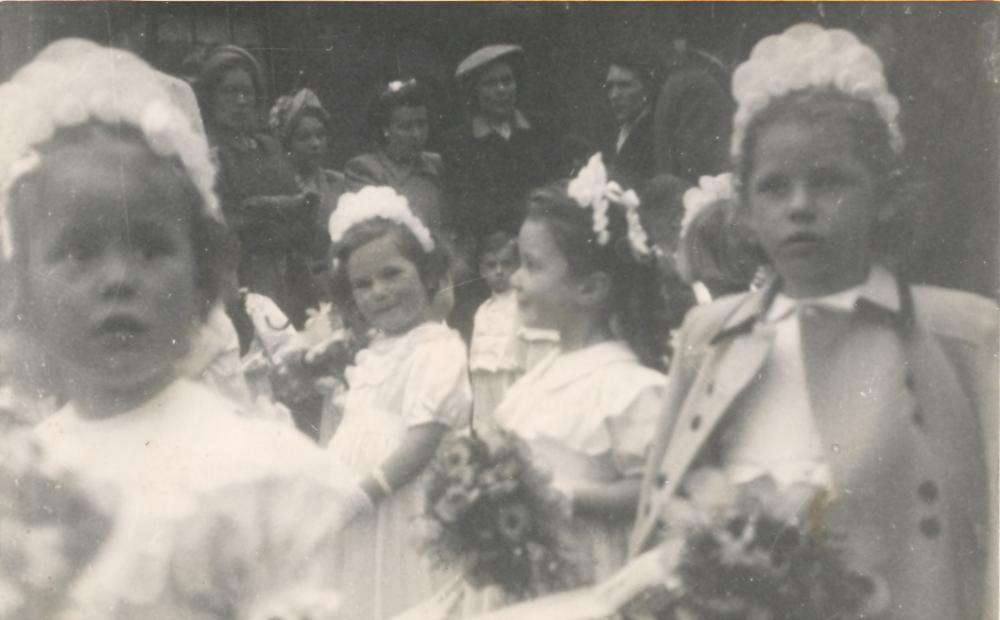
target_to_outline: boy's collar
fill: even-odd
[[[780,290],[780,277],[772,276],[761,288],[748,294],[725,319],[719,332],[712,340],[716,342],[733,334],[748,331],[757,321],[763,321],[772,302]],[[885,268],[877,264],[872,266],[868,278],[861,286],[858,296],[857,307],[865,307],[898,319],[902,313],[903,307],[897,279]]]

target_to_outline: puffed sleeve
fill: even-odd
[[[409,427],[430,423],[438,423],[458,428],[467,423],[471,405],[471,394],[465,348],[459,336],[455,333],[453,338],[442,339],[424,343],[412,354],[409,366],[409,372],[402,398],[402,413],[405,423]]]
[[[650,446],[665,393],[665,380],[648,385],[640,390],[619,415],[608,418],[607,425],[611,439],[611,449],[615,464],[624,477],[641,476],[646,455]]]

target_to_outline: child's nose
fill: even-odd
[[[791,189],[788,201],[788,208],[789,214],[793,219],[810,218],[815,217],[813,196],[805,184],[795,184]]]
[[[133,295],[135,291],[135,269],[130,257],[119,251],[107,251],[104,256],[101,265],[101,274],[100,291],[102,296],[118,298]]]

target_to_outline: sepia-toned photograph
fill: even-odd
[[[986,2],[80,2],[0,2],[0,620],[997,620],[1000,324],[1000,9]]]

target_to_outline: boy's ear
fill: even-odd
[[[595,271],[581,278],[577,290],[579,303],[584,307],[589,308],[594,308],[604,306],[611,295],[612,287],[611,277],[606,272],[600,271]]]

